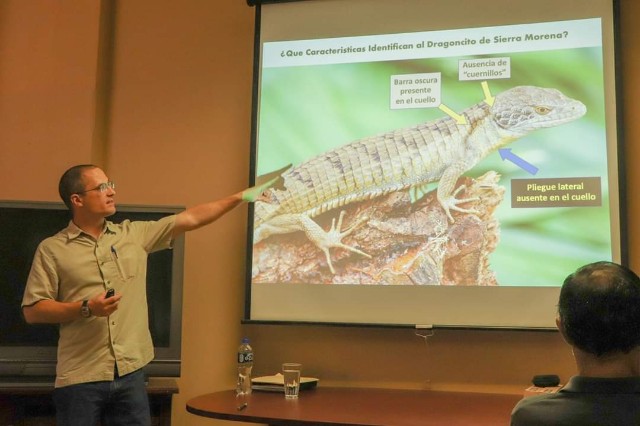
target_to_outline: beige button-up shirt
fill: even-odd
[[[156,221],[133,222],[126,220],[118,224],[107,221],[103,232],[97,240],[81,231],[72,221],[67,228],[41,242],[36,252],[23,297],[22,306],[30,306],[41,300],[53,300],[68,302],[90,299],[107,288],[114,288],[117,294],[122,294],[118,309],[109,317],[91,317],[60,324],[60,337],[58,342],[56,387],[88,382],[113,380],[115,363],[121,376],[142,368],[154,358],[153,345],[149,330],[146,291],[147,254],[170,247],[175,216],[169,216]]]

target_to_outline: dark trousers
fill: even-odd
[[[94,426],[101,422],[102,426],[149,426],[151,422],[149,404],[144,375],[142,369],[121,377],[117,377],[112,381],[105,381],[85,383],[58,388],[54,390],[53,397],[56,408],[56,418],[58,426]]]

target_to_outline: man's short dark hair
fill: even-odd
[[[564,334],[569,343],[584,351],[600,357],[604,355],[622,352],[627,353],[640,344],[640,278],[630,269],[612,262],[597,262],[581,267],[565,279],[559,298],[559,314]]]
[[[59,183],[59,194],[62,200],[71,212],[72,208],[70,198],[72,194],[80,192],[84,190],[83,176],[82,176],[85,170],[96,168],[97,166],[90,164],[83,164],[81,165],[77,165],[70,168],[61,176]]]

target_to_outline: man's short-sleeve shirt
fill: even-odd
[[[113,380],[115,363],[121,376],[142,368],[154,358],[153,345],[149,330],[146,292],[147,254],[170,247],[175,216],[169,216],[156,221],[124,221],[118,225],[107,221],[103,232],[97,240],[82,231],[72,222],[63,230],[41,242],[36,251],[23,298],[22,306],[30,306],[42,300],[54,300],[62,302],[75,302],[92,298],[110,287],[122,296],[117,310],[108,317],[91,316],[60,324],[60,336],[58,344],[56,387],[95,381]]]

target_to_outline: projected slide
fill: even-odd
[[[270,283],[442,286],[559,286],[569,270],[594,260],[612,259],[614,247],[611,219],[609,161],[605,121],[603,58],[600,18],[509,26],[263,43],[257,154],[258,175],[291,163],[295,166],[284,174],[284,182],[255,205],[252,276],[253,284]]]

